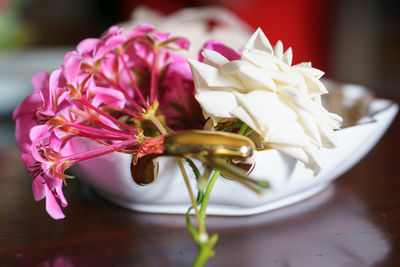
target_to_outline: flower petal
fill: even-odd
[[[196,99],[200,104],[203,110],[205,117],[207,118],[211,116],[214,117],[228,118],[233,117],[229,112],[237,107],[237,102],[235,97],[232,93],[228,92],[220,91],[207,91],[200,93],[196,94]]]
[[[227,46],[222,42],[217,40],[210,40],[204,45],[203,49],[206,50],[211,50],[217,52],[227,59],[230,60],[235,60],[240,58],[240,54],[231,48]],[[199,57],[199,61],[202,61],[202,54],[200,54]]]
[[[96,86],[96,87],[91,88],[90,90],[95,96],[92,101],[92,104],[97,107],[98,107],[102,104],[106,105],[107,106],[119,109],[123,109],[124,105],[125,107],[126,100],[122,92],[119,91],[114,89],[101,87]]]
[[[35,201],[39,201],[46,197],[46,185],[44,180],[42,176],[37,176],[39,177],[34,178],[32,184],[32,188]]]
[[[80,69],[82,63],[82,59],[78,54],[78,53],[74,51],[69,51],[64,58],[64,72],[63,72],[65,79],[66,77],[67,82],[75,86],[76,86],[77,79]]]
[[[283,55],[283,45],[281,41],[279,40],[278,40],[274,48],[274,54],[277,58],[282,59]]]
[[[38,125],[31,128],[30,131],[29,135],[32,142],[42,139],[49,135],[49,131],[51,127],[50,125],[45,124],[43,125]]]
[[[296,146],[276,145],[275,148],[280,151],[287,154],[300,161],[304,163],[305,167],[311,169],[314,173],[315,177],[321,170],[321,165],[316,154],[316,150],[308,149]]]
[[[270,54],[273,54],[273,50],[271,45],[267,38],[263,32],[259,27],[253,34],[244,46],[244,50],[247,49],[253,49],[262,51],[266,52]]]
[[[45,88],[49,86],[49,74],[45,72],[39,72],[32,77],[31,82],[34,88],[35,92],[39,92],[42,88]]]
[[[203,56],[203,60],[201,59],[199,60],[207,64],[216,68],[218,68],[225,64],[229,62],[229,60],[221,54],[213,50],[208,49],[204,49],[201,54]]]
[[[296,122],[297,116],[281,99],[277,94],[267,91],[253,91],[247,94],[234,93],[235,96],[241,108],[251,115],[254,122],[251,124],[256,124],[257,128],[253,129],[268,141],[269,137],[276,135],[285,128]],[[236,111],[231,111],[232,114],[238,115],[239,119],[242,119]],[[249,122],[245,121],[243,122],[247,123]]]
[[[282,57],[283,63],[284,61],[287,65],[291,66],[292,62],[293,56],[292,48],[290,46],[285,52]]]
[[[65,216],[62,211],[53,193],[48,187],[46,184],[45,188],[46,202],[46,210],[49,215],[54,219],[56,220],[65,218]]]
[[[257,67],[245,61],[236,60],[228,63],[224,65],[220,68],[221,71],[234,77],[238,79],[245,85],[247,90],[267,90],[276,91],[277,89],[276,85],[269,75],[264,70]]]
[[[209,65],[196,61],[188,59],[191,68],[195,85],[198,91],[200,91],[204,88],[213,87],[219,87],[227,89],[225,90],[230,90],[230,88],[235,88],[244,90],[241,84],[232,78],[222,73],[217,69]]]

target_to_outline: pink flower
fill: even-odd
[[[46,199],[46,210],[53,219],[65,218],[60,206],[65,207],[67,203],[62,191],[63,184],[69,176],[65,174],[65,170],[75,163],[113,152],[131,153],[140,157],[156,150],[155,144],[159,144],[163,137],[154,137],[169,130],[201,128],[204,123],[200,108],[194,98],[194,86],[189,67],[185,59],[171,52],[170,48],[188,49],[189,43],[186,39],[159,32],[150,24],[141,24],[126,36],[122,32],[122,28],[115,26],[110,28],[104,38],[83,40],[77,47],[76,51],[70,51],[65,56],[62,65],[50,74],[38,73],[32,80],[34,92],[26,98],[14,112],[14,118],[16,122],[16,138],[23,162],[33,179],[32,186],[35,201]],[[90,150],[77,152],[73,148],[73,143],[76,137],[85,138],[90,142],[95,142],[100,145]],[[161,121],[149,127],[147,120],[152,121],[157,120]]]

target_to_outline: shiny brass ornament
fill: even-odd
[[[213,131],[204,131],[194,130],[192,131],[179,132],[165,136],[163,143],[164,149],[163,153],[155,154],[151,154],[141,157],[136,160],[132,160],[131,169],[131,174],[134,181],[140,185],[145,185],[154,182],[157,177],[158,171],[158,164],[157,157],[162,156],[193,157],[199,160],[204,164],[213,168],[220,169],[223,175],[230,178],[248,179],[246,172],[239,168],[227,162],[244,163],[247,165],[246,169],[252,169],[254,163],[245,163],[253,154],[255,150],[255,146],[252,140],[244,136],[232,133]]]
[[[164,144],[165,154],[173,156],[182,156],[186,157],[193,156],[193,157],[200,156],[205,157],[212,156],[225,157],[239,159],[243,159],[251,157],[255,151],[255,147],[252,141],[248,138],[244,136],[232,133],[212,131],[198,131],[189,131],[176,133],[165,137]]]

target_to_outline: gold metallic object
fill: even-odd
[[[253,155],[255,148],[254,143],[248,138],[244,136],[232,133],[211,131],[187,131],[170,135],[165,137],[164,141],[165,155],[182,156],[200,156],[204,157],[213,156],[243,159],[251,157]]]
[[[158,164],[157,157],[162,156],[169,156],[192,157],[198,159],[206,165],[219,169],[223,169],[222,173],[227,177],[234,178],[239,175],[239,178],[242,179],[246,176],[246,172],[228,163],[227,160],[237,163],[242,162],[251,157],[255,150],[255,146],[251,139],[241,135],[231,133],[212,131],[201,131],[195,130],[176,133],[165,136],[163,145],[164,147],[164,152],[159,154],[151,154],[138,158],[137,161],[132,161],[131,168],[131,174],[133,179],[137,184],[142,185],[150,184],[156,179],[158,172]],[[247,168],[252,169],[251,162]],[[228,170],[235,169],[232,171]]]
[[[158,154],[152,154],[141,157],[137,160],[135,164],[133,159],[130,167],[132,179],[138,184],[141,185],[146,185],[151,183],[155,181],[157,177],[158,173],[159,166],[157,158]]]

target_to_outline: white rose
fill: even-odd
[[[321,95],[328,93],[325,87],[319,80],[324,73],[318,69],[312,68],[310,63],[302,63],[291,67],[292,55],[291,47],[284,52],[280,40],[273,49],[261,29],[257,29],[244,46],[240,60],[230,61],[215,51],[203,50],[204,63],[189,59],[196,88],[196,98],[199,102],[206,118],[211,118],[215,123],[229,119],[240,119],[256,132],[264,147],[271,147],[288,154],[302,162],[317,175],[320,170],[317,150],[321,147],[331,148],[335,146],[335,129],[339,129],[342,119],[338,115],[328,112],[321,104]]]
[[[181,36],[187,38],[191,43],[189,51],[181,50],[176,52],[187,58],[198,59],[198,53],[203,46],[205,42],[211,39],[215,39],[225,43],[229,43],[231,48],[236,49],[241,48],[242,44],[248,39],[252,32],[251,27],[227,9],[220,7],[202,7],[182,9],[169,15],[164,15],[157,11],[143,6],[138,6],[131,15],[131,20],[122,24],[127,33],[140,23],[152,23],[157,29],[157,31],[171,33],[175,36]],[[215,27],[210,28],[210,20],[216,23]]]

